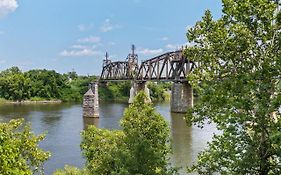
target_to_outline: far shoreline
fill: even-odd
[[[29,100],[17,101],[3,100],[5,101],[0,101],[0,104],[58,104],[64,102],[61,100],[43,100],[35,101]]]

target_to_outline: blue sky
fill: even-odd
[[[174,50],[187,42],[185,34],[187,28],[194,25],[196,21],[200,20],[206,9],[210,9],[216,19],[221,16],[221,2],[218,0],[104,0],[0,0],[0,71],[13,66],[17,66],[24,70],[44,68],[47,69],[53,69],[60,73],[64,73],[74,69],[78,74],[83,75],[91,74],[99,75],[101,71],[101,67],[105,52],[108,50],[111,60],[124,60],[130,51],[131,44],[135,44],[137,48],[137,53],[141,61],[168,51]]]

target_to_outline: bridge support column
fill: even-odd
[[[148,88],[146,82],[135,82],[131,84],[133,85],[132,86],[130,90],[130,97],[128,103],[131,103],[129,104],[133,103],[134,98],[137,94],[138,92],[143,91],[144,91],[148,98],[147,103],[151,103],[150,93]]]
[[[91,117],[98,118],[99,116],[99,106],[98,89],[98,83],[90,83],[89,88],[89,90],[84,94],[83,103],[83,117]]]
[[[191,107],[193,107],[193,92],[192,88],[190,84],[186,82],[174,82],[172,86],[171,99],[170,104],[171,102],[171,112],[180,113],[186,113],[188,108]]]

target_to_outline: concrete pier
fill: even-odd
[[[186,82],[174,82],[172,86],[170,106],[171,106],[171,112],[180,113],[186,113],[188,108],[193,107],[193,92],[192,88],[190,84]]]
[[[132,86],[130,90],[130,97],[128,103],[131,103],[129,104],[133,103],[134,98],[137,94],[138,92],[143,91],[144,91],[146,95],[148,98],[146,102],[149,103],[151,103],[150,92],[147,86],[146,82],[134,82],[133,81]]]
[[[89,90],[84,94],[83,103],[83,117],[91,117],[98,118],[99,116],[99,106],[98,89],[98,83],[90,83],[89,88]]]

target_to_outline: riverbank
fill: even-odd
[[[13,101],[4,99],[0,99],[0,104],[49,104],[62,103],[62,100],[34,100],[36,101],[32,100],[28,100],[18,101]]]

